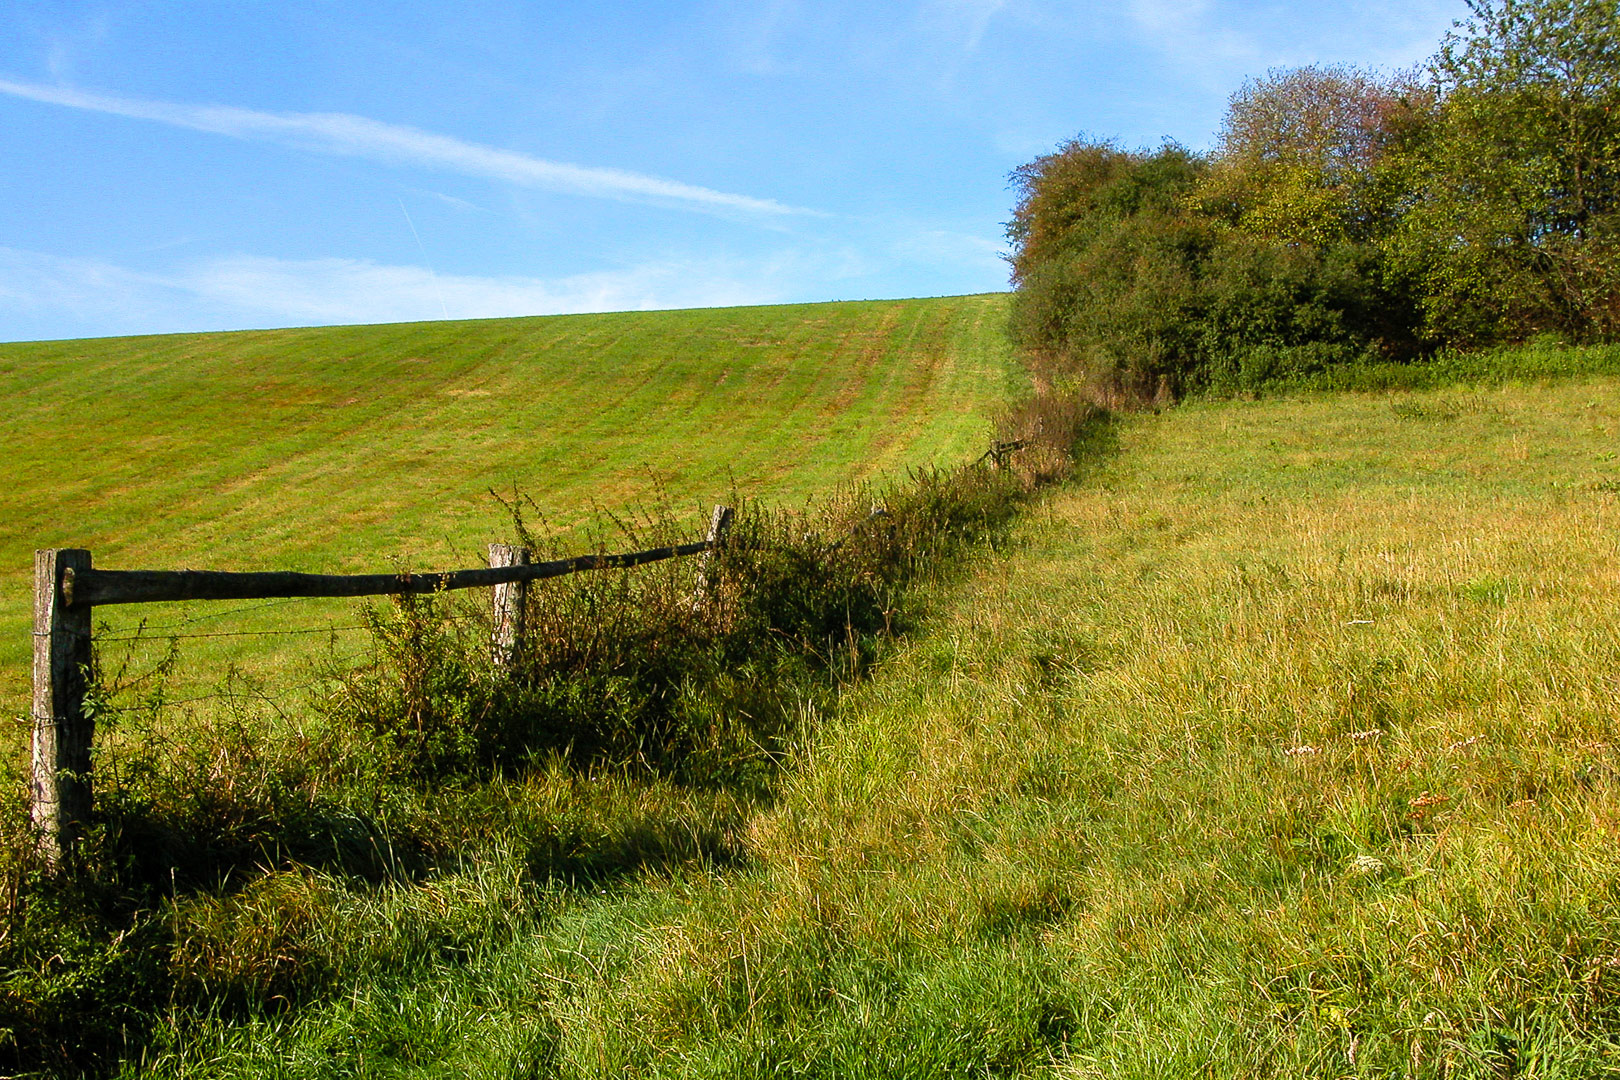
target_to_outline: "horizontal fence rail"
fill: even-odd
[[[1025,448],[1028,440],[1018,439],[1007,441],[995,441],[991,446],[974,464],[990,463],[992,467],[998,469],[1006,467],[1013,454]]]
[[[63,603],[69,607],[197,600],[230,600],[308,597],[350,597],[423,593],[526,582],[597,569],[627,568],[666,559],[708,552],[716,544],[707,540],[624,554],[578,556],[539,563],[416,574],[327,575],[292,572],[250,572],[113,570],[65,568],[61,589]]]

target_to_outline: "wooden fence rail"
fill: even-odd
[[[503,544],[490,545],[490,567],[423,574],[328,575],[285,572],[106,570],[94,568],[88,549],[53,549],[36,551],[33,644],[33,716],[30,795],[31,815],[46,860],[55,867],[71,854],[92,810],[91,750],[95,724],[84,708],[91,659],[93,608],[106,605],[178,601],[394,595],[494,586],[491,642],[496,663],[508,664],[521,646],[527,583],[588,570],[632,567],[671,558],[712,552],[723,546],[732,518],[731,509],[721,506],[715,508],[706,540],[622,554],[577,556],[534,564],[528,550]],[[702,604],[710,570],[706,564],[700,575],[694,604]]]
[[[543,579],[596,569],[622,568],[709,551],[710,543],[705,541],[618,555],[586,555],[546,562],[418,574],[327,575],[290,572],[252,572],[103,570],[65,566],[61,590],[64,602],[70,607],[195,600],[233,600],[305,597],[348,597],[435,592],[476,587],[487,587]]]

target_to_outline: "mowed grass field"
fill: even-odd
[[[483,565],[487,542],[512,538],[509,519],[488,489],[533,499],[529,524],[566,542],[610,512],[665,500],[694,523],[731,490],[794,502],[850,481],[977,455],[990,437],[992,414],[1022,382],[1002,337],[1006,297],[990,296],[186,335],[0,345],[0,678],[0,709],[10,716],[27,712],[32,553],[40,547],[87,547],[102,567],[363,572]],[[305,602],[276,606],[228,604],[102,608],[110,639],[125,635],[142,619],[175,633],[227,635],[185,640],[180,694],[193,693],[232,664],[274,681],[287,660],[342,647],[350,630],[300,640],[252,634],[355,624],[353,603]]]
[[[456,897],[455,925],[524,924],[463,955],[392,974],[359,944],[399,935],[416,886],[331,903],[326,878],[282,876],[277,911],[333,904],[318,954],[357,973],[331,1004],[192,1036],[154,1071],[163,1075],[967,1076],[1594,1076],[1620,1073],[1620,382],[1605,379],[1467,390],[1194,403],[1118,423],[1113,451],[1021,525],[1016,550],[938,592],[927,627],[808,731],[774,798],[733,827],[745,854],[727,869],[652,869],[602,892],[530,893],[519,857],[499,857],[433,884],[433,897]],[[652,812],[697,833],[704,821],[630,780],[594,776],[545,810],[590,835],[622,835]],[[232,902],[241,926],[277,926],[262,896]],[[537,806],[556,778],[532,777]]]

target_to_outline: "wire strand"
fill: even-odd
[[[133,641],[147,639],[172,641],[205,638],[302,635],[368,629],[365,624],[283,630],[216,632],[177,634],[158,631],[147,631],[95,637],[96,642],[110,642]]]
[[[292,695],[337,678],[342,678],[340,674],[322,676],[287,688],[272,696],[267,693],[214,692],[175,700],[163,700],[156,703],[158,709],[213,700],[222,700],[248,697],[272,703],[284,700]],[[101,713],[126,713],[147,711],[152,706],[119,706],[100,709]],[[348,663],[366,655],[362,652],[341,657],[332,662],[338,664]]]
[[[145,627],[149,631],[159,631],[177,627],[189,626],[199,622],[296,603],[304,603],[314,599],[322,599],[314,597],[291,597],[200,615],[175,622]]]

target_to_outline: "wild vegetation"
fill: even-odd
[[[190,1029],[203,1017],[246,1019],[324,1000],[362,968],[400,971],[456,945],[460,931],[425,911],[428,951],[344,932],[349,906],[381,891],[413,907],[460,873],[485,873],[497,847],[520,888],[563,898],[654,866],[708,865],[738,859],[733,832],[744,809],[767,795],[807,716],[868,667],[915,615],[900,599],[964,548],[993,543],[1030,487],[1067,461],[1066,440],[1088,413],[1044,410],[1017,469],[995,469],[966,455],[950,470],[925,464],[875,485],[846,479],[801,510],[782,510],[736,490],[751,478],[729,476],[737,517],[725,548],[712,559],[561,579],[534,591],[523,648],[503,667],[492,662],[486,602],[445,595],[368,607],[341,648],[333,635],[313,672],[284,652],[283,675],[306,689],[297,695],[225,668],[206,703],[185,695],[168,624],[128,633],[102,628],[91,708],[97,718],[97,820],[69,867],[53,875],[35,859],[15,766],[0,819],[6,930],[0,937],[0,1062],[49,1075],[101,1074],[152,1049],[165,1026]],[[928,403],[949,376],[983,393],[945,406],[943,416],[890,416],[870,442],[959,438],[972,426],[983,449],[1006,367],[995,301],[971,299],[741,313],[733,322],[765,321],[791,337],[805,319],[846,318],[863,352],[849,371],[834,356],[765,355],[771,383],[793,373],[844,388],[881,378],[871,394],[891,407]],[[522,494],[491,498],[505,519],[500,532],[539,551],[592,543],[537,519],[535,498]],[[698,522],[669,506],[649,517],[610,515],[618,543],[647,547],[687,537]],[[618,809],[636,806],[634,822],[531,816],[546,804],[574,815],[597,780],[614,783]],[[720,314],[605,318],[621,337],[684,321],[724,332]],[[651,422],[609,451],[685,451]],[[228,370],[243,342],[194,338]],[[297,515],[323,512],[306,494],[283,493]],[[357,332],[387,353],[392,327]],[[361,952],[325,954],[333,933]],[[457,926],[468,911],[428,901]],[[780,458],[810,472],[799,444]],[[325,880],[319,901],[292,883]],[[195,373],[170,372],[176,382],[200,392]],[[193,452],[206,453],[213,429],[200,428]],[[693,368],[734,362],[725,355],[695,358]],[[748,439],[763,421],[756,415],[735,426]],[[818,400],[790,397],[779,418]],[[528,925],[496,919],[479,934]],[[900,342],[888,339],[900,319],[913,324]],[[706,400],[694,410],[713,415],[723,403]]]
[[[1029,477],[970,463],[950,472],[924,472],[882,489],[856,488],[808,513],[784,513],[745,503],[722,552],[702,569],[707,587],[695,603],[693,564],[664,563],[641,573],[582,575],[553,582],[535,601],[524,646],[509,666],[492,662],[487,612],[443,598],[411,598],[369,611],[370,660],[332,673],[327,693],[310,714],[280,717],[249,700],[177,729],[151,684],[128,696],[105,684],[97,705],[108,720],[99,738],[97,824],[64,875],[50,875],[30,857],[29,829],[14,805],[5,859],[14,883],[12,918],[0,954],[11,975],[0,1009],[14,1065],[65,1071],[103,1067],[146,1047],[167,1021],[190,1025],[189,1009],[248,1018],[323,999],[350,978],[359,956],[323,954],[339,909],[382,886],[415,902],[496,855],[520,857],[519,887],[563,894],[632,872],[638,864],[726,862],[740,857],[730,822],[685,834],[688,822],[614,822],[622,837],[532,811],[536,785],[555,787],[540,803],[560,804],[582,783],[614,776],[634,801],[675,799],[732,816],[773,787],[776,764],[792,750],[805,710],[827,705],[836,689],[866,669],[911,616],[898,602],[909,584],[961,546],[991,542],[1003,532]],[[407,964],[432,954],[394,949],[369,936],[345,944],[388,964]],[[328,874],[322,898],[302,888]]]
[[[1440,353],[1532,340],[1591,343],[1614,339],[1620,302],[1616,231],[1620,226],[1620,14],[1609,0],[1471,0],[1471,13],[1420,71],[1383,76],[1338,66],[1273,71],[1234,94],[1214,152],[1200,156],[1172,144],[1150,152],[1128,152],[1106,141],[1077,139],[1014,172],[1019,199],[1008,235],[1014,246],[1014,336],[1056,379],[1073,378],[1106,393],[1161,397],[1203,388],[1252,389],[1280,378],[1310,378],[1337,367],[1413,362]]]
[[[35,422],[64,416],[87,385],[125,379],[226,421],[255,407],[266,357],[299,344],[284,387],[317,386],[329,405],[268,450],[225,423],[169,431],[120,482],[77,480],[101,550],[127,550],[113,497],[173,505],[181,560],[224,527],[256,554],[339,553],[344,529],[396,544],[368,507],[430,508],[472,535],[471,494],[494,485],[501,534],[542,551],[608,541],[535,516],[536,501],[575,509],[603,462],[655,459],[654,477],[610,489],[606,519],[628,547],[690,537],[697,508],[618,509],[662,480],[736,460],[734,536],[716,559],[561,579],[536,591],[524,647],[497,664],[479,603],[442,595],[371,606],[325,634],[326,661],[294,702],[231,667],[205,706],[196,706],[161,627],[104,629],[96,681],[98,818],[67,872],[48,874],[32,856],[19,775],[0,785],[0,1064],[23,1075],[164,1077],[555,1076],[1591,1076],[1620,1074],[1620,631],[1616,631],[1620,376],[1611,260],[1619,15],[1592,0],[1482,0],[1425,72],[1385,78],[1338,68],[1272,73],[1236,95],[1215,155],[1076,142],[1020,170],[1011,324],[1042,393],[1016,400],[998,298],[28,346],[0,357]],[[968,462],[988,441],[990,402],[1020,449],[1009,469]],[[223,467],[188,481],[156,467],[216,441]],[[388,390],[387,409],[349,412],[418,358],[444,371]],[[374,444],[389,452],[362,478],[340,467]],[[90,383],[72,385],[76,352],[102,358]],[[521,443],[536,457],[508,474],[504,449]],[[757,497],[817,491],[801,510]],[[468,371],[499,392],[467,403]],[[397,423],[431,389],[440,409]]]
[[[711,781],[615,758],[542,751],[523,769],[453,768],[428,784],[385,772],[402,760],[385,740],[335,737],[319,717],[279,738],[262,718],[215,726],[152,770],[153,752],[129,746],[129,792],[175,829],[240,827],[230,881],[154,883],[156,906],[118,941],[56,954],[84,965],[62,993],[148,987],[136,1010],[102,998],[91,1013],[129,1076],[883,1075],[1586,1076],[1614,1072],[1620,906],[1615,905],[1620,644],[1613,622],[1620,383],[1577,378],[1486,387],[1200,401],[1090,427],[1083,477],[999,534],[998,555],[911,592],[920,632],[884,646],[863,683],[796,683],[799,714],[765,770],[718,769]],[[133,895],[133,879],[111,877],[97,897]],[[225,865],[222,846],[178,866]]]

